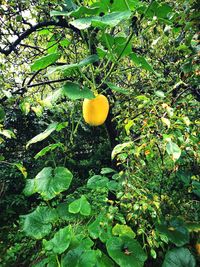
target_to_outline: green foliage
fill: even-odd
[[[177,248],[170,251],[168,251],[165,257],[165,259],[163,263],[162,267],[170,267],[168,266],[175,267],[194,267],[196,266],[195,259],[188,249],[184,248]]]
[[[1,255],[0,266],[32,266],[57,267],[74,266],[78,267],[143,266],[195,266],[196,252],[193,248],[199,238],[199,203],[200,191],[199,168],[199,77],[198,8],[195,1],[140,1],[136,0],[74,1],[70,0],[60,1],[9,1],[3,1],[0,8],[1,20],[3,24],[0,53],[0,161],[2,173],[0,177],[0,209],[4,211],[0,217],[1,226],[0,243]],[[105,95],[109,99],[110,111],[105,125],[98,127],[91,127],[85,124],[82,117],[81,101],[85,98],[92,99],[97,93]]]

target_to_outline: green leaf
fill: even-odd
[[[56,121],[55,123],[51,123],[45,131],[39,134],[33,138],[29,141],[28,142],[26,146],[27,149],[31,144],[36,143],[43,140],[49,136],[53,131],[55,131],[58,124]]]
[[[68,189],[71,183],[73,176],[71,172],[66,168],[62,167],[58,167],[53,170],[51,167],[44,167],[42,171],[38,173],[34,180],[35,180],[35,185],[37,192],[41,195],[44,200],[49,200],[55,197],[55,196]]]
[[[111,11],[125,11],[129,10],[133,11],[138,7],[140,2],[137,0],[116,0],[118,1],[114,1],[112,2],[114,3],[110,4],[110,7]]]
[[[129,19],[132,13],[129,11],[126,11],[122,12],[113,12],[109,14],[102,16],[103,17],[98,16],[82,18],[72,21],[69,23],[80,30],[83,30],[88,28],[92,26],[95,27],[101,28],[110,27],[114,27],[124,20],[125,20]]]
[[[0,135],[2,135],[6,137],[7,138],[11,139],[12,138],[16,138],[16,137],[13,131],[9,130],[0,129]]]
[[[114,235],[116,235],[120,237],[123,236],[127,236],[131,238],[135,238],[136,234],[133,231],[129,226],[125,225],[116,224],[112,229],[113,236]]]
[[[27,115],[30,111],[30,107],[31,107],[29,103],[25,101],[24,101],[20,104],[20,108],[25,115]]]
[[[193,191],[192,192],[200,198],[200,182],[196,181],[192,181]]]
[[[132,13],[129,11],[125,11],[123,12],[113,12],[102,17],[95,18],[91,21],[91,25],[95,27],[102,28],[110,27],[114,27],[118,25],[120,23],[125,20],[127,20],[131,17]]]
[[[99,253],[100,252],[96,250],[84,249],[80,247],[78,247],[76,248],[71,250],[62,258],[61,262],[61,266],[65,266],[82,267],[94,267],[97,260],[97,256]]]
[[[187,248],[174,248],[166,253],[164,261],[162,265],[162,267],[195,267],[196,265],[195,259],[194,257]]]
[[[130,55],[132,52],[132,44],[130,43],[127,44],[127,38],[123,37],[115,37],[114,39],[115,45],[113,49],[114,51],[117,55],[118,57],[119,55],[121,59],[122,57]],[[126,45],[126,49],[125,47]]]
[[[69,13],[69,15],[74,17],[76,18],[80,18],[81,16],[90,15],[97,15],[99,12],[99,8],[97,7],[92,7],[92,8],[90,7],[82,6],[73,11]]]
[[[43,240],[43,245],[44,243],[45,250],[51,250],[56,254],[60,254],[64,252],[69,246],[71,241],[72,234],[72,230],[70,225],[66,227],[61,229],[57,232],[55,233],[54,237],[50,240],[49,241]]]
[[[174,161],[178,160],[181,155],[181,150],[178,145],[173,142],[170,140],[169,140],[166,146],[166,150],[168,154],[172,156],[172,158]]]
[[[127,89],[122,88],[115,85],[112,83],[108,82],[106,83],[111,90],[112,88],[112,90],[122,94],[128,95],[129,93],[127,90]]]
[[[109,223],[108,220],[108,219],[105,213],[100,213],[96,219],[88,226],[88,230],[90,235],[93,239],[97,239],[98,237],[104,244],[112,235],[112,228]]]
[[[106,175],[104,174],[109,174],[115,172],[117,172],[113,169],[108,167],[104,168],[101,169],[101,174]]]
[[[70,202],[69,208],[69,212],[72,213],[80,213],[82,215],[86,216],[90,215],[91,211],[91,208],[90,203],[89,203],[84,195],[82,195],[81,198],[80,198],[76,200],[71,203]]]
[[[59,53],[53,53],[51,54],[50,54],[46,56],[40,58],[35,61],[31,66],[31,70],[33,71],[37,71],[43,69],[44,69],[55,62],[60,58],[61,54]]]
[[[128,236],[124,236],[120,237],[113,237],[109,239],[106,243],[106,247],[109,255],[120,267],[143,267],[145,261],[146,261],[147,257],[145,253],[139,243],[135,239],[127,237]]]
[[[156,225],[158,226],[156,227],[159,232],[164,235],[167,236],[168,239],[177,246],[182,246],[188,243],[189,243],[189,232],[187,228],[183,223],[183,222],[177,219],[170,221],[169,224]]]
[[[26,182],[25,189],[24,187],[23,193],[25,196],[29,196],[37,192],[34,179],[27,179]]]
[[[48,71],[46,75],[47,75],[47,76],[52,74],[58,71],[61,72],[65,72],[63,73],[68,74],[72,72],[73,71],[78,70],[78,69],[93,63],[98,61],[99,60],[98,56],[94,54],[95,55],[91,55],[84,59],[78,63],[64,65],[55,67],[51,67]]]
[[[51,144],[47,146],[38,152],[34,157],[36,159],[45,155],[50,151],[52,151],[59,147],[60,148],[64,149],[64,145],[63,144],[59,142],[60,143]]]
[[[109,181],[110,180],[106,177],[99,175],[95,175],[93,176],[89,179],[87,183],[87,187],[90,189],[94,189],[94,190],[98,188],[106,188]]]
[[[4,109],[0,106],[0,122],[4,120],[5,114],[5,113]]]
[[[111,154],[111,158],[113,159],[119,154],[123,151],[121,150],[125,150],[123,149],[129,147],[134,143],[131,141],[129,142],[128,142],[121,144],[116,145],[113,150]]]
[[[130,56],[131,60],[138,66],[150,72],[154,72],[153,68],[144,57],[140,56],[139,57],[136,53],[132,53]]]
[[[25,167],[22,165],[24,164],[18,163],[13,164],[18,168],[25,178],[27,178],[27,171]]]
[[[43,206],[39,206],[36,210],[31,213],[30,214],[21,216],[23,219],[23,231],[25,231],[26,235],[27,235],[36,239],[40,239],[49,234],[52,228],[52,224],[51,223],[55,222],[57,219],[57,215],[55,211],[55,210]]]
[[[165,95],[163,91],[159,90],[158,90],[156,91],[155,92],[156,96],[160,97],[161,98],[165,98]]]
[[[168,129],[170,128],[170,120],[164,117],[162,117],[161,120],[163,124],[167,125]]]
[[[94,95],[92,91],[88,88],[87,87],[81,88],[80,87],[77,83],[69,82],[68,82],[63,86],[62,90],[63,94],[72,100],[82,99],[86,98],[90,99],[94,98]]]

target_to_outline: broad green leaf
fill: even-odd
[[[125,225],[116,224],[112,229],[112,234],[115,235],[119,236],[119,237],[123,236],[127,236],[131,238],[135,238],[136,234],[133,231],[129,226]]]
[[[115,172],[117,172],[113,169],[108,167],[104,168],[101,169],[101,174],[106,175],[104,174],[109,174]]]
[[[137,0],[116,0],[118,1],[114,1],[112,2],[114,3],[110,4],[110,7],[111,11],[125,11],[129,10],[133,11],[138,7],[140,2]]]
[[[93,93],[89,88],[85,87],[81,88],[77,83],[69,82],[68,82],[63,86],[62,91],[63,95],[65,95],[66,96],[72,100],[82,99],[86,98],[90,99],[94,98],[94,94]]]
[[[73,214],[69,212],[69,204],[65,202],[63,203],[58,204],[56,211],[57,209],[57,213],[60,219],[61,219],[68,222],[68,223],[71,222],[76,222],[77,220],[77,216],[78,218],[77,214]]]
[[[169,155],[173,157],[171,158],[175,161],[178,160],[181,155],[181,150],[178,145],[173,142],[170,140],[169,140],[166,146],[166,150]]]
[[[35,61],[31,66],[31,70],[33,71],[37,71],[43,69],[44,69],[50,65],[54,63],[60,58],[61,54],[57,53],[54,53],[50,54],[46,56],[40,58]]]
[[[46,75],[47,75],[47,76],[52,74],[58,71],[60,72],[64,72],[64,74],[72,73],[70,72],[73,71],[78,70],[78,69],[93,63],[98,61],[99,59],[97,55],[91,55],[89,56],[78,63],[70,64],[54,67],[49,68],[49,69]]]
[[[65,7],[67,11],[72,11],[77,9],[78,7],[74,2],[74,0],[64,0],[65,4]]]
[[[158,226],[156,227],[159,232],[164,235],[167,236],[168,239],[177,246],[182,246],[188,243],[189,241],[189,233],[187,228],[183,223],[183,222],[177,219],[169,222],[169,224],[156,225]]]
[[[110,82],[105,83],[109,86],[108,87],[114,91],[115,91],[122,94],[128,95],[130,93],[127,91],[128,90],[117,86]]]
[[[194,256],[193,256],[187,248],[174,248],[166,253],[164,261],[162,265],[162,267],[196,267],[196,264]]]
[[[55,123],[51,123],[45,131],[39,134],[33,138],[29,141],[28,142],[26,146],[27,149],[31,144],[39,142],[43,140],[49,136],[53,131],[55,131],[58,124],[56,121]]]
[[[73,176],[71,172],[66,168],[62,167],[58,167],[54,169],[50,167],[44,167],[42,171],[38,173],[34,180],[35,180],[35,185],[37,192],[41,195],[44,200],[49,200],[53,198],[62,192],[68,189],[71,183]]]
[[[109,180],[108,178],[100,175],[95,175],[93,176],[89,179],[87,183],[87,187],[90,189],[95,189],[93,190],[100,188],[107,188],[107,183],[108,185]]]
[[[126,11],[122,12],[113,12],[102,17],[98,17],[98,19],[94,18],[91,22],[91,24],[92,26],[100,28],[113,27],[117,26],[119,23],[125,20],[127,20],[131,17],[132,13],[129,11]]]
[[[98,237],[104,244],[112,235],[112,228],[108,221],[108,219],[105,213],[100,213],[100,215],[88,226],[88,230],[90,235],[93,239],[97,239]]]
[[[100,28],[110,27],[114,27],[124,20],[130,19],[131,13],[130,11],[125,11],[123,12],[113,12],[109,14],[102,16],[103,17],[98,16],[82,18],[72,21],[69,23],[80,30],[83,30],[88,28],[92,26]]]
[[[69,208],[69,212],[72,213],[80,213],[82,215],[86,216],[90,215],[91,211],[91,208],[90,203],[89,203],[84,195],[82,195],[81,198],[80,198],[76,200],[71,203],[70,202]]]
[[[38,152],[34,157],[36,159],[45,155],[50,151],[52,151],[59,147],[60,148],[62,148],[63,150],[64,146],[63,144],[59,142],[60,143],[51,144],[47,146]]]
[[[92,7],[92,8],[90,7],[82,6],[73,11],[69,13],[69,15],[74,17],[76,18],[80,18],[81,16],[90,15],[97,15],[99,12],[99,8],[97,7]]]
[[[113,237],[109,239],[106,243],[106,247],[109,255],[120,267],[143,267],[145,262],[147,258],[146,254],[143,250],[141,246],[138,241],[132,238],[126,236],[123,236],[119,237]]]
[[[55,233],[54,237],[50,240],[49,241],[43,240],[43,245],[44,243],[45,250],[51,250],[56,254],[60,254],[64,252],[69,246],[71,241],[72,233],[71,225],[61,229],[57,232]]]
[[[23,231],[25,231],[26,235],[27,235],[36,239],[40,239],[49,234],[52,228],[52,223],[56,221],[57,219],[57,215],[54,209],[51,209],[47,207],[43,206],[38,206],[36,210],[35,210],[31,213],[30,214],[21,216],[23,219]]]
[[[62,257],[61,263],[63,267],[65,266],[82,267],[92,267],[96,266],[97,257],[99,253],[97,250],[86,249],[80,248],[82,247],[77,247],[77,248],[70,250],[67,254]]]
[[[177,177],[187,186],[189,186],[191,179],[192,174],[190,170],[186,171],[188,170],[183,170],[179,169],[176,173]]]
[[[140,56],[139,57],[136,53],[132,53],[130,56],[131,60],[138,66],[148,71],[153,72],[154,72],[153,68],[147,61],[144,57]]]
[[[172,8],[167,4],[166,3],[162,3],[162,5],[161,3],[155,11],[157,17],[160,18],[167,18],[168,15],[171,11],[172,13]]]
[[[30,196],[35,193],[37,192],[34,179],[27,179],[26,182],[25,187],[23,191],[23,194],[26,196]]]
[[[115,37],[114,39],[115,45],[113,49],[114,51],[117,55],[118,57],[119,55],[121,59],[122,58],[125,56],[127,56],[131,54],[132,52],[132,47],[131,43],[128,43],[127,45],[127,38],[123,37]],[[126,49],[125,47],[126,45]]]
[[[113,150],[111,154],[111,158],[113,159],[119,154],[126,148],[130,147],[133,143],[131,140],[130,142],[128,142],[121,144],[116,145]]]

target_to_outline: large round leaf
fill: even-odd
[[[82,195],[81,198],[78,199],[72,202],[69,206],[69,212],[71,213],[75,213],[73,214],[79,213],[85,216],[86,216],[90,215],[91,211],[91,208],[90,203],[89,203],[84,195]]]
[[[23,219],[24,217],[23,225],[23,229],[27,235],[33,237],[37,239],[40,239],[49,234],[52,228],[52,227],[51,223],[55,222],[57,219],[57,214],[55,210],[47,207],[43,207],[39,206],[36,210],[31,213],[27,215],[22,216]]]
[[[183,222],[177,219],[170,221],[169,224],[164,223],[166,224],[159,225],[157,226],[157,230],[161,233],[167,236],[168,239],[177,246],[182,246],[189,242],[189,232],[185,225],[184,226]]]
[[[107,241],[106,246],[109,256],[121,267],[142,267],[147,258],[147,257],[141,246],[138,242],[137,240],[124,236],[122,237],[113,237],[111,238]]]
[[[184,248],[176,248],[171,250],[166,253],[164,261],[162,267],[195,267],[196,265],[194,256],[192,255],[188,249]]]
[[[98,252],[99,251],[93,250],[85,250],[80,247],[78,247],[74,249],[69,251],[62,259],[61,264],[61,266],[66,267],[64,266],[82,267],[94,267],[97,260]]]
[[[42,196],[44,200],[50,200],[63,191],[67,190],[69,187],[73,176],[71,172],[66,168],[62,167],[58,167],[53,170],[51,167],[45,167],[36,177],[35,179],[36,191]]]
[[[69,246],[71,239],[71,234],[72,236],[71,230],[71,226],[68,226],[64,228],[59,230],[59,231],[55,233],[54,237],[50,240],[48,241],[44,240],[43,243],[45,247],[46,250],[52,250],[54,253],[59,254],[63,253]]]
[[[108,178],[100,175],[95,175],[93,176],[89,179],[87,183],[87,187],[90,189],[105,188],[107,188],[107,183],[108,185],[109,180]]]

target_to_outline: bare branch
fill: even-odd
[[[21,43],[21,41],[28,37],[28,36],[37,30],[44,27],[51,26],[56,26],[64,28],[67,28],[77,32],[79,32],[79,30],[74,27],[67,22],[68,21],[62,20],[57,21],[59,22],[53,21],[47,21],[41,22],[31,27],[25,31],[20,35],[19,36],[16,41],[15,40],[12,44],[11,43],[7,49],[0,48],[0,53],[1,53],[7,56],[14,51],[15,51],[16,47]]]

